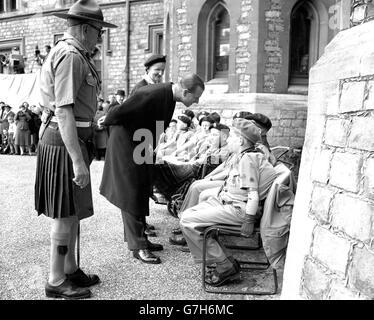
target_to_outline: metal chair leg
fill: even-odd
[[[241,237],[240,233],[232,230],[226,229],[221,226],[214,226],[209,228],[204,232],[203,241],[203,250],[202,273],[202,283],[203,289],[207,292],[211,293],[228,294],[237,294],[260,295],[273,295],[277,293],[278,289],[278,280],[277,273],[276,269],[272,268],[272,280],[274,289],[272,290],[257,291],[253,290],[240,291],[236,290],[229,290],[213,289],[209,288],[205,282],[206,270],[207,241],[208,237],[215,235],[219,244],[222,246],[224,246],[219,238],[220,235],[228,235],[232,236]],[[240,267],[240,271],[245,272],[252,272],[255,270],[260,271],[264,271],[268,270],[271,266],[268,260],[266,258],[266,262],[262,261],[246,261],[238,260]],[[252,247],[238,246],[230,246],[235,249],[242,250],[256,250]],[[259,244],[261,250],[262,246],[262,241]],[[248,264],[248,267],[244,266]]]

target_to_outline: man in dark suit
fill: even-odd
[[[146,60],[144,64],[145,68],[145,74],[142,79],[136,84],[130,94],[130,96],[134,94],[138,89],[147,85],[151,84],[162,83],[162,77],[164,73],[166,62],[166,56],[158,54],[153,54]],[[155,227],[149,224],[144,221],[145,225],[145,232],[147,236],[156,237],[157,235],[155,231],[154,232]],[[156,202],[158,201],[157,197],[153,193],[151,190],[151,198]],[[160,250],[164,249],[160,244]],[[126,234],[124,230],[125,238],[126,240]]]
[[[205,88],[203,81],[195,74],[187,74],[177,83],[171,83],[148,85],[141,88],[120,105],[112,107],[102,124],[111,127],[100,190],[101,194],[120,209],[125,218],[124,225],[129,250],[133,251],[133,256],[143,262],[155,264],[161,263],[161,259],[153,254],[154,249],[159,250],[150,243],[144,233],[144,217],[149,215],[149,198],[152,184],[153,152],[159,137],[155,134],[161,134],[169,124],[174,112],[176,102],[182,102],[187,108],[198,101]],[[156,130],[156,126],[160,126],[160,121],[164,128]]]

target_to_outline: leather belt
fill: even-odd
[[[75,121],[76,125],[76,127],[85,128],[91,127],[92,126],[92,122],[90,121]],[[51,122],[53,122],[57,123],[57,119],[54,115],[51,119]]]

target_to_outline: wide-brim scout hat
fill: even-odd
[[[104,21],[103,13],[99,6],[95,0],[80,0],[73,4],[67,13],[61,13],[59,12],[52,14],[60,18],[68,19],[69,18],[100,23],[104,27],[112,28],[116,28],[119,26]]]
[[[166,57],[165,55],[157,54],[153,54],[145,61],[144,65],[147,69],[148,68],[154,64],[157,63],[161,62],[166,63]]]
[[[255,144],[260,141],[261,141],[261,130],[257,127],[253,121],[244,119],[242,118],[238,118],[233,120],[233,124],[232,125],[233,127],[235,132],[241,135],[241,136]]]

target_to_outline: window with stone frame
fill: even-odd
[[[199,49],[197,53],[197,69],[205,81],[212,81],[216,80],[223,84],[228,82],[230,51],[230,15],[227,8],[222,1],[208,3],[201,11],[198,22],[198,43]]]
[[[20,60],[24,63],[23,57],[25,53],[24,50],[24,38],[15,38],[17,39],[0,40],[0,73],[12,73],[15,71],[11,69],[17,69],[17,61]],[[16,62],[12,61],[12,57],[16,59]]]
[[[212,27],[214,28],[213,33],[214,44],[213,67],[213,78],[227,78],[228,72],[229,54],[230,44],[230,18],[228,13],[225,8],[220,8],[220,9],[216,16]]]
[[[164,46],[163,23],[159,23],[157,24],[152,24],[148,25],[148,44],[146,50],[145,48],[145,52],[150,53],[159,54],[163,54]]]
[[[15,11],[18,9],[18,0],[0,0],[0,13]]]

